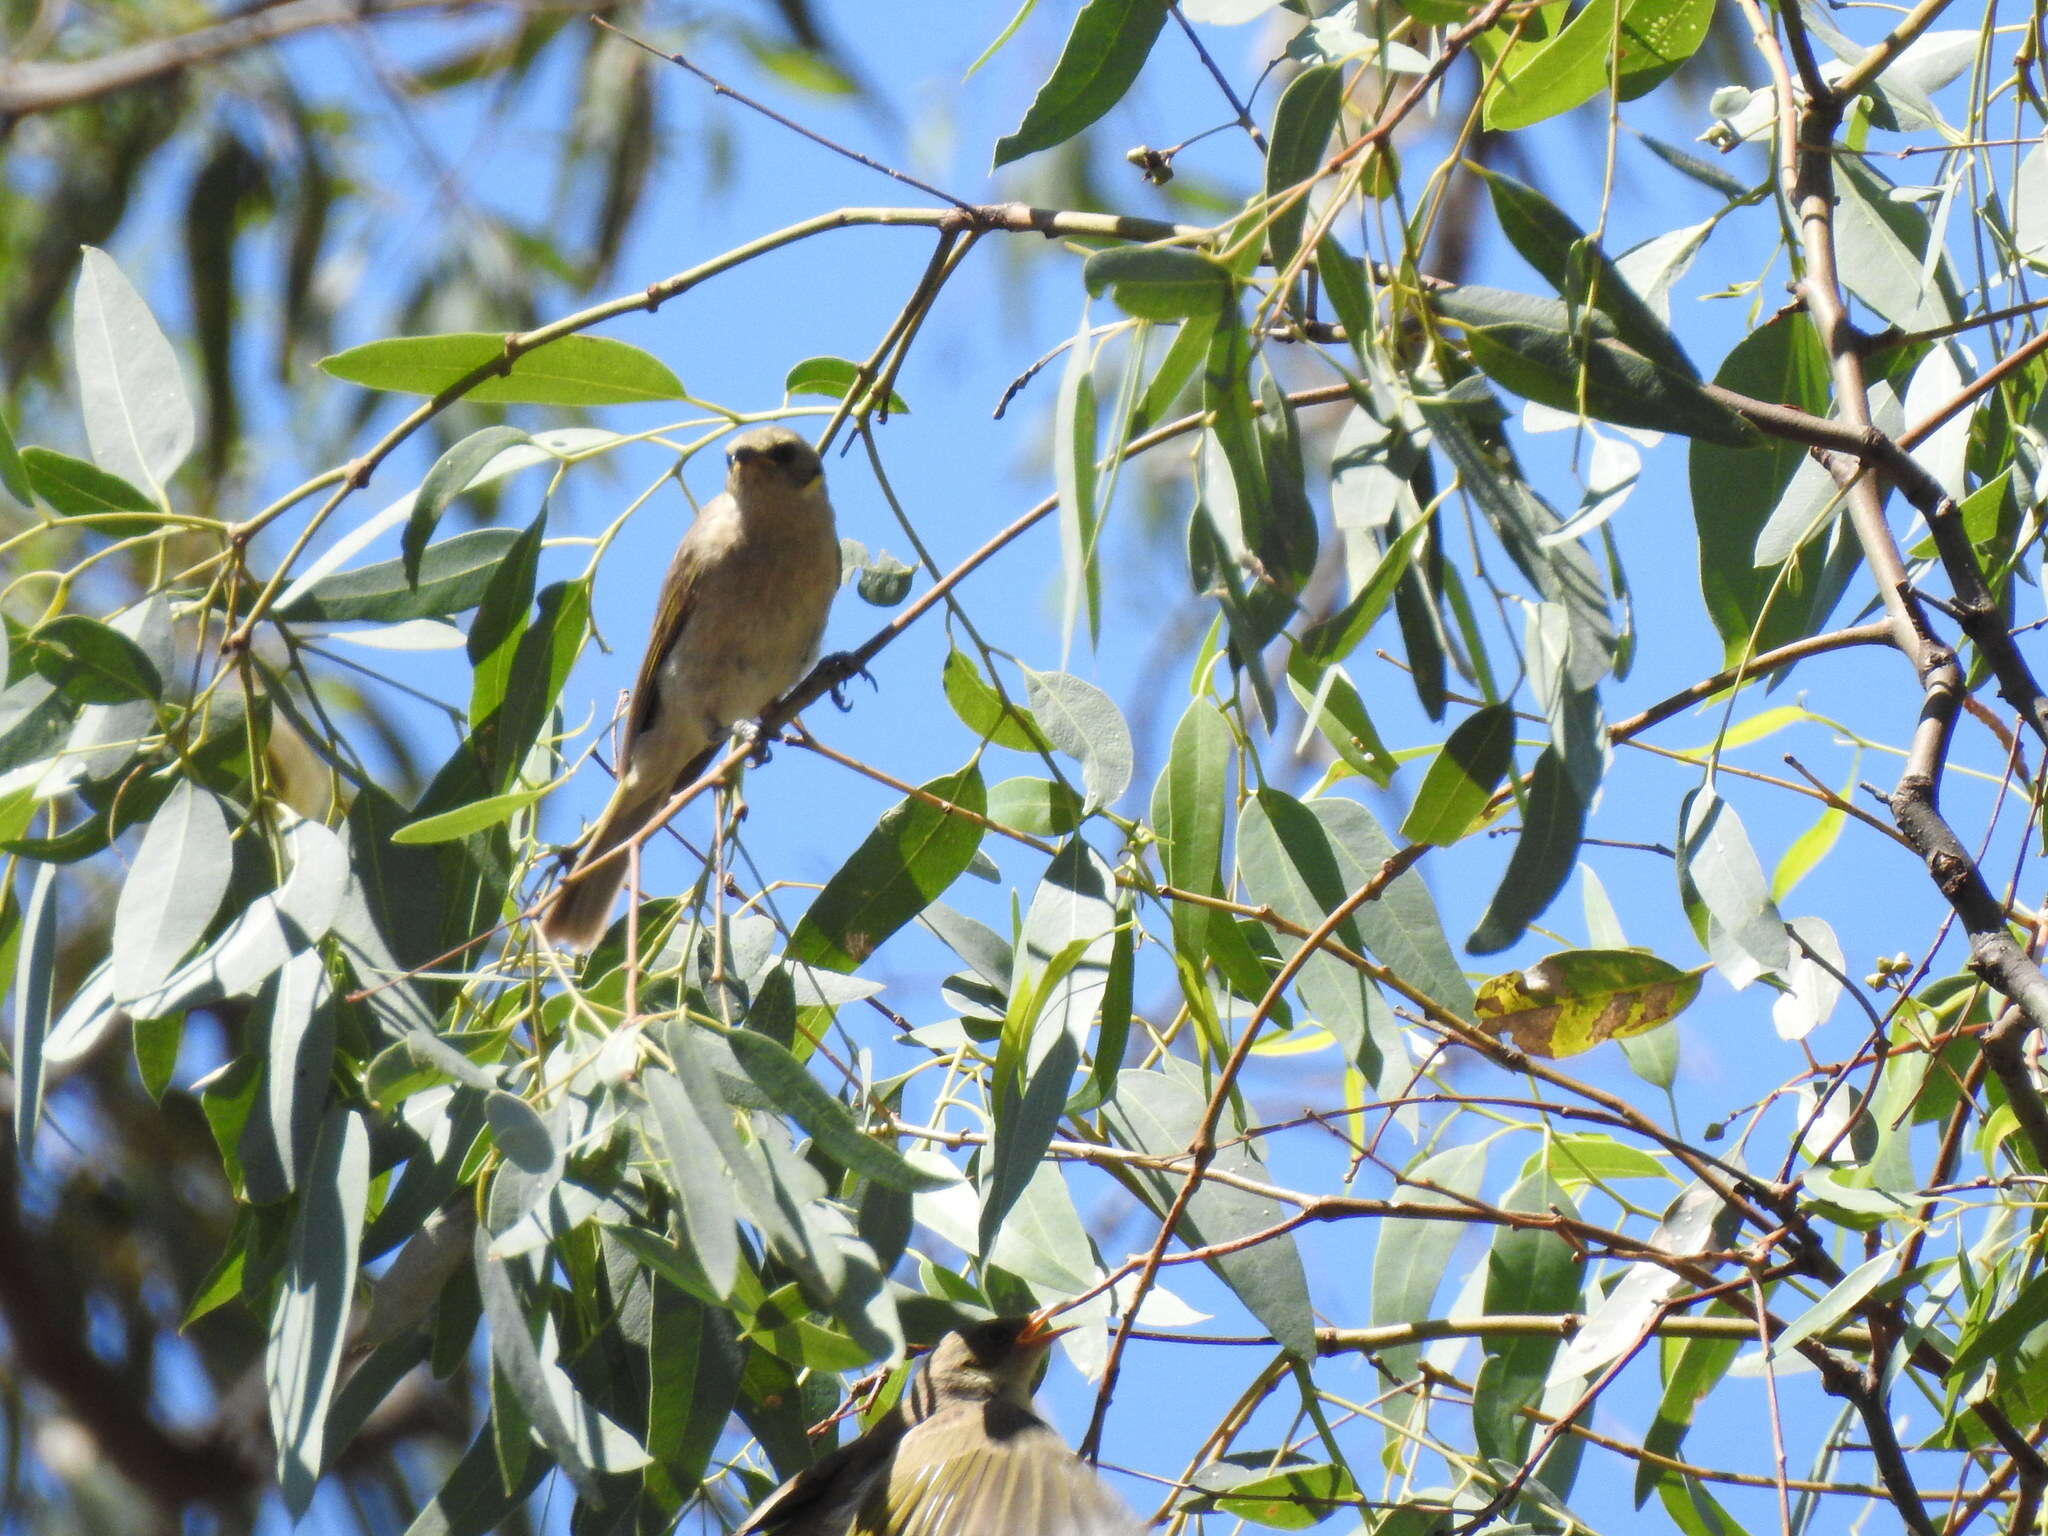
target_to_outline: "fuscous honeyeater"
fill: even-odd
[[[1032,1408],[1031,1390],[1047,1344],[1061,1332],[1033,1317],[998,1319],[969,1326],[942,1339],[894,1409],[856,1439],[785,1482],[744,1520],[735,1536],[1138,1536],[1140,1522]]]
[[[541,935],[555,946],[588,951],[601,940],[628,869],[627,844],[677,791],[701,774],[736,723],[754,720],[801,677],[815,657],[840,574],[839,547],[818,453],[799,434],[783,426],[768,426],[741,433],[729,444],[726,491],[703,507],[680,542],[663,584],[651,637],[631,696],[614,792],[540,920]]]

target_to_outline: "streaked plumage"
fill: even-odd
[[[727,489],[702,509],[680,543],[663,584],[657,614],[629,706],[617,786],[539,924],[542,936],[555,946],[588,951],[600,941],[627,873],[628,859],[620,850],[677,790],[701,773],[736,723],[756,718],[800,678],[815,657],[840,574],[838,541],[818,455],[800,434],[772,425],[741,433],[729,445]]]
[[[1008,1318],[972,1326],[943,1338],[897,1407],[860,1437],[785,1483],[748,1517],[735,1536],[1137,1536],[1141,1523],[1032,1409],[1031,1388],[1045,1346],[1060,1330],[1044,1328],[1036,1318]]]

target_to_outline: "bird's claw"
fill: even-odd
[[[851,652],[839,652],[823,659],[819,666],[829,674],[828,694],[840,712],[850,712],[851,705],[845,694],[846,685],[856,678],[864,678],[878,693],[879,684],[867,667]]]
[[[748,749],[748,761],[751,766],[758,767],[765,765],[771,756],[769,735],[761,730],[759,720],[747,719],[736,723],[732,729],[733,736]]]

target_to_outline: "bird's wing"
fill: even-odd
[[[679,544],[662,585],[660,600],[627,710],[628,740],[646,730],[652,721],[659,699],[657,676],[663,662],[680,637],[695,605],[698,582],[706,561],[707,547],[721,527],[731,499],[722,493],[702,509]]]
[[[907,1436],[886,1484],[874,1487],[853,1528],[854,1536],[1141,1536],[1142,1524],[1048,1425],[1036,1421],[999,1436],[980,1436],[951,1454],[921,1455],[915,1442],[938,1423],[920,1427]]]
[[[890,1413],[862,1435],[822,1457],[818,1462],[790,1477],[749,1514],[732,1536],[839,1536],[850,1528],[854,1513],[888,1463],[889,1457],[903,1433],[904,1421],[899,1413]]]

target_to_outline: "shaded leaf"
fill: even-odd
[[[1138,319],[1214,322],[1230,299],[1236,283],[1229,269],[1205,253],[1175,246],[1122,246],[1093,252],[1083,266],[1083,280],[1091,296],[1100,297],[1106,290],[1118,306]],[[1158,385],[1158,380],[1177,376],[1183,383],[1202,353],[1193,349],[1198,342],[1206,349],[1208,338],[1202,329],[1183,328],[1140,408],[1140,419],[1148,425],[1162,418],[1170,402],[1169,395],[1178,393],[1179,382],[1170,391]],[[1193,357],[1186,357],[1179,343],[1185,340]]]
[[[430,468],[415,496],[412,509],[401,536],[402,562],[409,580],[417,587],[421,557],[446,507],[471,484],[481,470],[503,450],[533,441],[527,432],[510,426],[496,425],[472,433],[447,449]]]
[[[296,1515],[306,1510],[322,1468],[326,1417],[339,1372],[354,1283],[370,1169],[367,1128],[359,1114],[337,1107],[324,1118],[292,1227],[289,1253],[264,1359],[270,1421],[277,1447],[279,1483],[287,1505]]]
[[[818,356],[804,359],[792,366],[785,377],[784,388],[787,395],[814,395],[845,399],[859,381],[858,365],[846,359],[833,356]],[[908,406],[892,389],[887,398],[886,412],[892,416],[909,414]]]
[[[1018,128],[998,141],[993,158],[995,168],[1067,140],[1100,118],[1125,95],[1137,76],[1166,18],[1166,8],[1155,0],[1086,0],[1074,23],[1050,78],[1041,86]]]
[[[1555,749],[1546,748],[1538,759],[1526,794],[1523,826],[1500,885],[1465,947],[1474,954],[1496,953],[1516,941],[1534,918],[1543,912],[1569,877],[1583,834],[1585,810]]]
[[[1411,841],[1447,846],[1469,833],[1513,766],[1515,723],[1513,710],[1504,704],[1482,706],[1452,731],[1430,764],[1401,828],[1401,835]]]
[[[389,623],[454,614],[478,605],[498,568],[523,530],[493,527],[471,530],[442,541],[423,551],[416,580],[408,576],[404,560],[394,559],[326,576],[293,602],[278,609],[276,617],[287,622],[339,622],[355,620]]]

